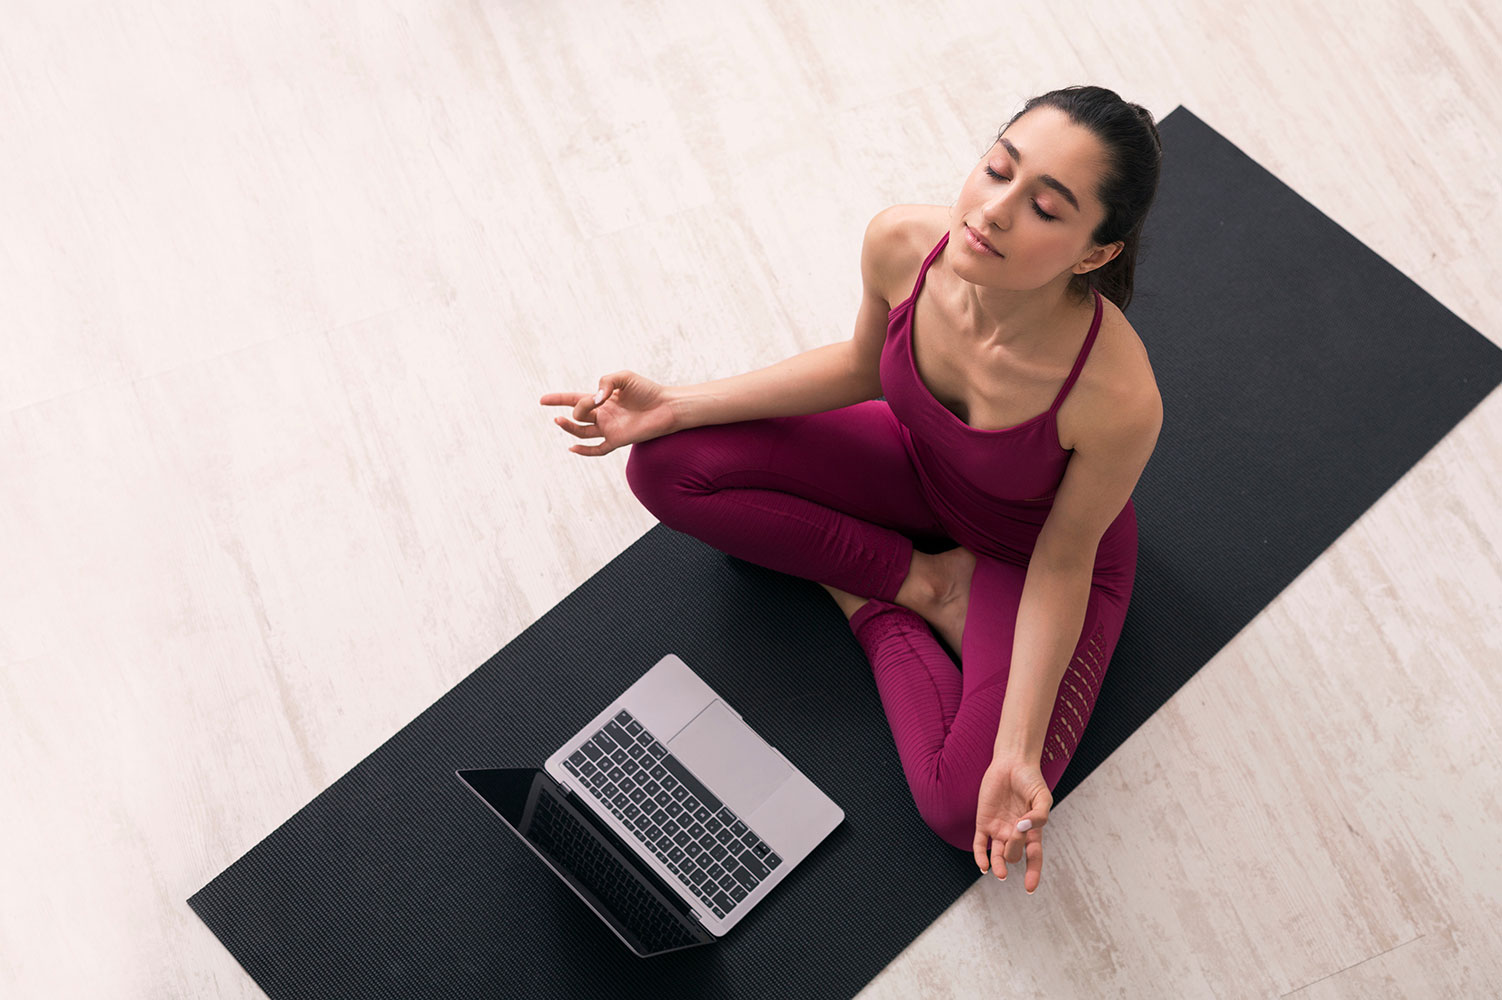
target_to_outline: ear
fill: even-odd
[[[1075,273],[1083,274],[1105,265],[1118,256],[1124,248],[1124,241],[1118,241],[1098,248],[1081,260],[1074,268]]]

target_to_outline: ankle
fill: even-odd
[[[938,578],[938,557],[919,551],[915,547],[908,572],[893,602],[923,615],[932,609],[941,598],[943,582]]]

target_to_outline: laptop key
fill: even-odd
[[[765,860],[769,868],[775,869],[783,860],[775,853],[770,853]]]
[[[751,874],[758,881],[764,880],[770,873],[770,866],[763,864],[752,852],[748,852],[740,858],[740,862]]]
[[[613,721],[604,726],[604,732],[622,749],[630,746],[635,741],[618,722]]]
[[[664,764],[701,802],[712,810],[717,811],[722,807],[721,801],[710,792],[703,784],[674,757],[670,756],[663,759]]]
[[[729,871],[730,878],[736,883],[747,888],[748,890],[756,885],[758,881],[751,872],[742,865],[738,864],[733,864]]]

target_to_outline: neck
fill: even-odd
[[[1031,354],[1044,350],[1080,303],[1068,289],[1074,272],[1066,272],[1040,288],[1015,290],[976,285],[950,272],[958,288],[956,295],[959,320],[962,329],[967,330],[977,346],[983,349],[998,349],[1013,353]]]

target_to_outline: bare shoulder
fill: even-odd
[[[949,208],[945,206],[904,204],[891,206],[878,213],[871,223],[868,236],[874,240],[883,295],[893,309],[910,296],[923,261],[949,228]]]
[[[1116,304],[1104,297],[1101,325],[1089,357],[1071,394],[1059,411],[1059,430],[1061,445],[1074,449],[1082,439],[1103,436],[1114,439],[1116,433],[1134,426],[1139,434],[1155,437],[1162,421],[1162,401],[1146,348],[1133,326]]]

